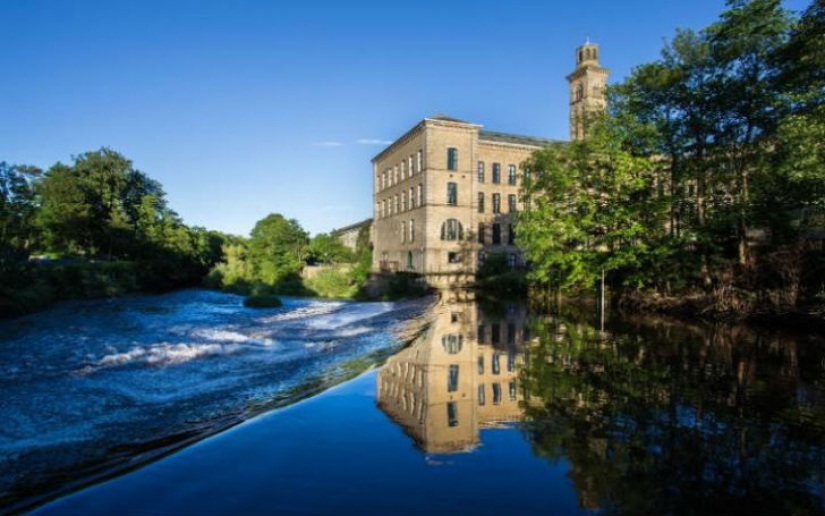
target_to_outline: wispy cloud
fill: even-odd
[[[344,143],[336,141],[325,141],[323,142],[317,142],[313,144],[314,146],[321,147],[337,147],[344,146]]]
[[[356,141],[358,144],[371,145],[388,145],[394,142],[391,141],[379,139],[360,139]]]

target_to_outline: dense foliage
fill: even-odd
[[[694,289],[713,299],[717,310],[750,311],[762,306],[795,307],[800,299],[813,300],[825,292],[825,259],[821,250],[825,193],[825,83],[822,48],[825,43],[825,1],[815,0],[799,17],[783,9],[779,0],[728,0],[728,8],[716,23],[699,32],[680,30],[665,47],[659,60],[637,67],[626,80],[610,89],[608,113],[594,115],[586,141],[550,147],[537,153],[525,166],[534,173],[524,178],[524,196],[528,206],[518,225],[519,240],[532,264],[532,280],[550,288],[564,290],[592,286],[603,270],[614,290],[625,292],[650,288],[664,294],[681,294]]]
[[[223,256],[222,246],[233,239],[217,232],[186,226],[168,206],[161,185],[144,173],[134,168],[129,160],[113,150],[104,148],[74,157],[72,164],[57,163],[44,173],[32,167],[0,164],[0,314],[6,315],[27,312],[57,299],[120,294],[137,289],[167,289],[197,283]]]
[[[208,285],[243,294],[316,296],[334,298],[349,298],[366,296],[363,290],[368,278],[372,254],[369,241],[370,228],[367,224],[360,232],[355,253],[345,246],[335,234],[319,234],[311,239],[296,220],[286,218],[279,214],[270,214],[256,223],[249,239],[238,239],[224,247],[224,259],[211,270],[208,277]]]

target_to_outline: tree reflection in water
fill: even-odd
[[[537,340],[527,350],[527,365],[520,378],[532,396],[526,408],[525,436],[531,441],[535,453],[554,462],[563,459],[571,463],[571,476],[583,507],[611,513],[694,513],[807,514],[823,512],[825,412],[822,339],[752,330],[741,326],[695,326],[652,319],[628,321],[613,325],[606,335],[571,316],[539,318],[532,323]]]
[[[518,426],[537,456],[569,465],[569,478],[582,508],[606,513],[679,514],[739,513],[801,514],[824,513],[825,372],[823,366],[825,343],[822,337],[756,330],[742,326],[718,325],[704,326],[653,318],[613,321],[602,334],[586,317],[570,313],[554,316],[531,316],[523,304],[504,303],[483,306],[473,300],[442,304],[430,315],[431,327],[420,339],[389,360],[377,376],[377,406],[406,431],[424,454],[463,453],[477,448],[482,429]]]

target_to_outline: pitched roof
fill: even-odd
[[[559,142],[558,141],[544,138],[518,135],[488,131],[480,131],[479,136],[479,141],[484,141],[532,146],[539,147],[544,147],[550,144]]]
[[[426,118],[429,119],[460,123],[469,124],[469,122],[451,117],[442,113],[440,113]]]

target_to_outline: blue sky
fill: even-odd
[[[441,112],[483,125],[489,130],[567,139],[567,74],[573,69],[575,48],[588,37],[601,46],[602,64],[611,69],[611,82],[622,80],[634,66],[656,59],[664,42],[679,27],[699,29],[713,22],[725,8],[724,0],[664,1],[660,0],[510,1],[329,2],[120,0],[0,0],[0,62],[4,67],[0,87],[0,161],[48,167],[82,152],[107,146],[132,159],[136,167],[163,183],[170,203],[186,223],[246,236],[257,220],[274,211],[296,219],[311,233],[325,232],[371,216],[371,157],[423,118]],[[784,5],[797,11],[809,4],[807,0],[788,0]]]

